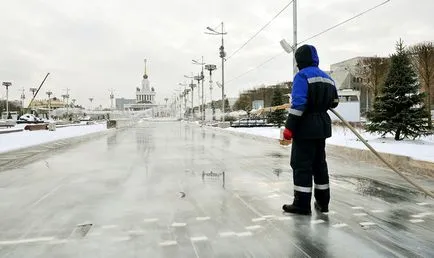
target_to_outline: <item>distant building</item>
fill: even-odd
[[[136,103],[136,99],[130,99],[120,98],[116,98],[115,101],[115,105],[117,110],[123,110],[125,109],[125,105],[135,104]]]
[[[54,97],[50,99],[40,100],[34,100],[31,105],[31,108],[41,110],[54,110],[60,108],[62,108],[66,106],[66,102],[62,101],[62,100],[55,97]]]
[[[372,102],[372,97],[370,93],[365,86],[363,79],[357,75],[358,64],[367,57],[356,57],[331,65],[330,68],[330,72],[328,72],[335,82],[340,96],[341,102],[349,101],[353,102],[358,101],[360,105],[360,113],[365,114]]]
[[[330,68],[330,74],[333,79],[336,83],[336,87],[340,90],[346,89],[359,90],[363,87],[363,82],[362,78],[357,77],[357,66],[360,61],[364,59],[364,57],[356,57],[334,64],[332,64]]]
[[[142,80],[141,87],[136,87],[136,98],[135,103],[129,104],[124,105],[124,109],[133,110],[137,111],[140,110],[145,110],[150,109],[157,106],[155,102],[155,98],[156,94],[154,87],[151,87],[150,84],[147,73],[146,63],[146,59],[145,62],[145,72]]]

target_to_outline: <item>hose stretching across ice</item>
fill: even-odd
[[[427,190],[413,181],[408,177],[394,167],[377,152],[360,134],[356,131],[354,127],[349,124],[338,112],[333,109],[329,109],[352,131],[366,146],[367,146],[369,150],[391,169],[409,183],[424,193],[432,198],[434,198],[434,194],[431,192]]]

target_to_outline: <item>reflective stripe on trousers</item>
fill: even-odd
[[[328,190],[329,188],[329,184],[315,184],[315,189],[320,190]]]
[[[312,187],[308,187],[298,186],[294,185],[294,190],[299,192],[308,193],[312,193]]]

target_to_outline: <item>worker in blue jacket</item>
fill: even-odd
[[[293,170],[294,192],[294,200],[292,204],[284,204],[282,209],[286,212],[307,215],[311,215],[311,200],[312,192],[314,189],[315,207],[319,212],[328,212],[328,208],[330,197],[329,178],[325,150],[326,138],[331,137],[331,120],[327,112],[331,108],[337,107],[339,101],[337,92],[334,81],[325,72],[318,68],[319,60],[317,52],[314,46],[308,45],[303,45],[296,50],[295,57],[299,71],[294,78],[292,90],[292,103],[286,123],[283,135],[286,140],[292,140],[291,161],[291,166]],[[312,187],[312,176],[314,181],[314,187]]]

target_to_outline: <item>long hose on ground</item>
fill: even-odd
[[[403,178],[404,179],[409,183],[427,195],[434,199],[434,194],[431,192],[425,189],[424,188],[413,181],[408,177],[401,172],[399,171],[380,155],[363,137],[358,133],[356,129],[347,122],[336,110],[332,109],[330,109],[332,113],[336,115],[356,136],[365,144],[368,149],[384,163],[393,171]]]

